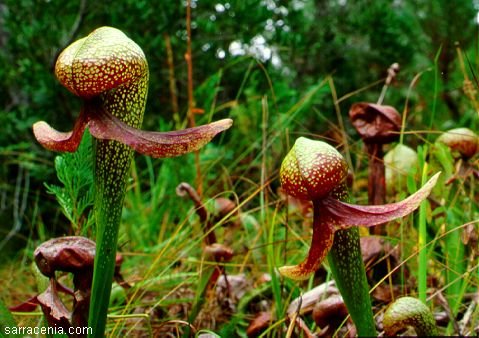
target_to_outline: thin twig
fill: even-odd
[[[86,11],[86,6],[87,0],[81,0],[79,6],[77,15],[73,24],[70,30],[64,37],[61,42],[61,46],[56,52],[51,62],[51,69],[54,69],[56,60],[61,52],[62,51],[74,41],[79,31],[85,17]]]
[[[399,64],[397,63],[393,63],[388,69],[388,75],[383,86],[381,93],[378,99],[377,104],[381,105],[384,101],[385,95],[389,86],[396,76],[400,69]]]
[[[28,203],[28,194],[30,186],[30,176],[29,172],[21,167],[19,167],[19,171],[17,176],[14,195],[13,202],[13,217],[12,222],[13,226],[6,236],[0,241],[0,249],[2,249],[8,241],[12,238],[21,230],[22,226],[22,220],[24,217]]]
[[[171,98],[171,102],[173,114],[173,118],[175,122],[179,125],[180,121],[179,114],[178,98],[177,91],[175,74],[174,67],[174,60],[170,36],[165,32],[164,37],[167,56],[167,62],[169,73],[169,86]]]
[[[408,111],[409,107],[409,101],[412,90],[421,77],[425,72],[433,70],[430,68],[428,68],[424,70],[415,75],[410,84],[408,89],[405,103],[404,108],[402,114],[402,119],[400,137],[399,144],[403,144],[403,138],[405,131],[407,116]]]
[[[186,13],[186,19],[187,41],[187,50],[185,55],[185,59],[187,64],[188,84],[187,86],[188,96],[188,111],[187,116],[189,123],[189,127],[195,127],[194,108],[195,102],[194,104],[193,81],[193,65],[192,58],[191,35],[191,0],[187,0]]]
[[[459,64],[464,77],[463,86],[463,90],[467,97],[471,100],[475,110],[479,115],[479,103],[476,99],[476,95],[477,91],[470,79],[468,75],[465,67],[465,63],[464,63],[462,50],[461,50],[459,45],[457,43],[456,48],[456,50],[458,57]],[[475,79],[477,84],[477,78],[476,80],[475,76],[473,72],[474,79]]]
[[[193,63],[192,59],[191,34],[191,0],[187,0],[186,13],[187,46],[187,51],[185,57],[187,65],[188,73],[188,111],[187,115],[189,127],[195,127],[196,124],[195,119],[195,106],[193,86]],[[196,185],[198,193],[201,198],[203,189],[203,183],[201,173],[199,152],[197,150],[195,153],[196,181]]]
[[[347,135],[342,116],[340,108],[338,101],[338,98],[333,78],[330,76],[328,76],[328,83],[330,88],[336,114],[336,115],[343,140],[343,141],[346,158],[346,159],[350,168],[352,167],[352,162],[350,153],[349,144],[347,140]]]
[[[199,195],[196,190],[187,183],[183,182],[177,186],[176,191],[179,196],[184,196],[187,194],[194,203],[197,215],[199,216],[201,222],[204,223],[204,231],[206,235],[205,241],[207,245],[210,245],[217,242],[215,234],[213,230],[213,226],[210,221],[210,218],[208,212],[203,204]]]

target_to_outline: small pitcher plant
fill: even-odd
[[[413,328],[417,336],[421,337],[428,336],[438,336],[438,332],[435,320],[433,315],[428,307],[418,299],[411,297],[403,297],[399,298],[389,306],[384,314],[383,321],[384,332],[386,337],[397,336],[402,331],[409,328]]]
[[[65,49],[60,55],[55,65],[55,73],[59,81],[71,92],[82,100],[83,104],[81,111],[72,131],[67,133],[57,131],[42,121],[34,124],[33,129],[36,139],[46,148],[53,151],[74,152],[77,148],[87,126],[95,139],[95,194],[94,211],[96,227],[96,253],[88,324],[93,330],[93,337],[102,337],[104,333],[115,262],[118,233],[127,180],[134,150],[140,153],[157,158],[178,156],[197,150],[209,142],[216,134],[229,128],[232,122],[229,118],[198,127],[172,132],[149,132],[138,129],[142,124],[147,95],[149,74],[147,61],[141,48],[121,31],[111,27],[100,27],[86,37],[78,40]]]
[[[301,280],[309,278],[320,266],[327,255],[334,278],[360,336],[375,336],[376,333],[366,275],[359,244],[359,226],[375,226],[407,215],[416,209],[429,194],[436,183],[439,173],[435,175],[418,191],[401,202],[381,205],[363,206],[344,203],[348,196],[345,181],[348,170],[347,162],[335,148],[325,142],[299,137],[283,161],[280,171],[280,181],[283,189],[287,194],[300,199],[313,201],[313,231],[311,244],[307,258],[302,263],[292,266],[285,266],[278,268],[281,274],[292,279]]]

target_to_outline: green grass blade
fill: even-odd
[[[451,210],[448,210],[446,220],[446,232],[452,231],[445,237],[445,251],[447,268],[446,273],[446,285],[448,285],[446,292],[451,309],[454,315],[456,314],[461,302],[461,297],[460,297],[463,281],[462,277],[466,271],[465,248],[461,238],[461,232],[462,228],[457,226],[458,220]]]
[[[284,306],[282,298],[281,286],[281,282],[275,269],[275,249],[274,245],[271,244],[267,246],[267,259],[269,270],[271,277],[271,286],[272,290],[273,298],[275,302],[276,309],[276,313],[279,319],[283,314],[283,310]],[[275,228],[274,221],[270,227],[268,234],[268,243],[274,243],[275,237],[274,238]]]
[[[438,50],[435,56],[434,61],[434,89],[432,107],[430,117],[429,125],[429,129],[432,130],[433,124],[436,114],[438,98],[439,88],[439,71],[440,73],[438,62],[439,64],[439,57],[441,56],[442,50],[442,45],[441,45]],[[427,139],[429,140],[431,134],[427,134]]]
[[[421,203],[419,210],[419,221],[418,248],[419,252],[418,257],[419,260],[418,265],[418,295],[420,300],[424,303],[426,303],[427,291],[427,250],[424,249],[427,243],[427,226],[426,221],[427,203],[427,199]],[[420,169],[422,166],[421,186],[427,182],[427,172],[428,166],[425,160],[427,153],[427,146],[419,149],[418,154],[419,159],[420,163]]]
[[[209,282],[213,274],[218,267],[214,266],[215,267],[208,267],[205,269],[203,271],[198,282],[195,298],[194,302],[189,315],[188,320],[189,323],[193,323],[195,320],[202,307],[205,302],[205,298],[206,292],[210,283]],[[186,338],[190,337],[191,331],[190,326],[186,326],[184,331],[183,337]]]
[[[0,301],[0,336],[1,338],[6,337],[11,335],[9,333],[7,336],[6,332],[7,328],[12,329],[17,326],[15,321],[12,315],[8,309],[5,305],[1,299]]]

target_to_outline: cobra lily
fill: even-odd
[[[35,137],[47,150],[75,152],[87,125],[95,140],[95,192],[94,211],[97,234],[97,253],[95,257],[92,293],[88,322],[95,337],[103,337],[114,268],[119,224],[133,150],[154,157],[168,157],[177,156],[197,150],[210,141],[216,134],[229,128],[233,124],[230,119],[221,120],[204,126],[171,132],[149,132],[138,129],[142,123],[146,102],[149,75],[147,62],[144,54],[140,47],[119,30],[111,27],[100,27],[84,38],[77,40],[63,51],[56,62],[55,73],[59,81],[71,92],[80,98],[83,104],[80,114],[71,132],[63,133],[52,128],[45,122],[38,122],[33,127]]]
[[[283,190],[294,197],[305,200],[311,200],[313,204],[313,232],[311,244],[307,258],[300,264],[292,266],[284,266],[279,269],[280,273],[289,278],[300,280],[309,278],[319,267],[329,252],[329,261],[335,280],[358,330],[358,334],[370,336],[375,334],[367,282],[359,244],[359,232],[357,226],[374,226],[405,216],[415,210],[429,194],[436,182],[439,174],[432,177],[419,191],[400,202],[391,204],[364,206],[349,204],[342,201],[348,197],[345,183],[348,167],[344,158],[335,148],[324,142],[310,140],[301,136],[296,142],[283,161],[280,171],[280,180]]]
[[[397,336],[401,331],[411,327],[413,327],[418,337],[435,336],[439,337],[435,319],[429,308],[418,299],[411,297],[400,297],[388,307],[384,314],[383,321],[384,332],[387,337]]]
[[[471,129],[467,128],[456,128],[448,131],[438,137],[437,142],[442,143],[449,147],[451,151],[458,155],[464,159],[467,160],[473,157],[477,153],[479,152],[479,137]]]
[[[469,225],[465,228],[461,229],[460,225],[465,223],[468,212],[463,213],[462,217],[458,206],[461,205],[460,201],[462,198],[462,205],[466,205],[470,203],[470,197],[475,188],[473,183],[479,176],[478,163],[475,159],[479,149],[479,137],[475,132],[468,128],[456,128],[447,131],[439,136],[436,141],[437,157],[442,157],[439,143],[449,147],[451,159],[455,164],[455,168],[454,173],[445,167],[450,176],[446,181],[445,186],[452,185],[446,192],[454,194],[454,198],[443,197],[449,202],[446,205],[446,214],[444,242],[445,246],[445,262],[449,268],[445,270],[445,281],[448,287],[445,291],[446,299],[447,297],[453,315],[459,314],[463,300],[463,292],[465,285],[465,281],[461,277],[468,269],[468,263],[464,258],[467,254],[468,240],[467,240],[470,229],[474,229],[474,225]],[[446,334],[451,335],[452,325],[449,325]],[[445,166],[448,161],[440,160],[441,165]]]
[[[401,116],[394,107],[390,106],[361,102],[352,105],[349,112],[350,120],[363,140],[367,150],[368,156],[368,203],[376,205],[384,204],[386,200],[385,165],[383,160],[384,154],[383,146],[398,139],[401,125]],[[385,234],[385,228],[379,225],[371,230],[375,235],[381,235]]]
[[[96,138],[103,140],[114,140],[129,146],[140,153],[158,158],[179,156],[197,150],[206,144],[218,133],[230,127],[233,120],[225,119],[206,125],[179,131],[163,132],[150,132],[137,129],[141,124],[146,101],[149,74],[147,61],[141,49],[120,31],[110,27],[103,27],[96,30],[86,37],[75,42],[62,52],[56,63],[55,73],[59,81],[71,92],[83,100],[83,106],[72,132],[59,132],[43,121],[34,124],[33,131],[36,138],[44,147],[50,150],[64,152],[74,152],[78,147],[85,129],[88,125],[90,133]]]

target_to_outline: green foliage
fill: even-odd
[[[16,327],[16,323],[13,317],[10,312],[1,299],[0,300],[0,337],[7,337],[5,333],[5,327],[12,328]]]
[[[70,222],[74,233],[77,235],[86,235],[93,221],[90,210],[93,205],[94,196],[93,177],[92,138],[89,133],[85,133],[81,143],[77,151],[73,153],[67,153],[59,155],[55,158],[55,168],[58,179],[62,184],[61,186],[50,184],[45,184],[48,193],[54,195],[62,209],[63,213]]]
[[[445,292],[453,315],[459,313],[466,292],[473,290],[470,274],[474,269],[473,253],[474,249],[469,245],[468,232],[471,226],[463,227],[471,220],[476,219],[479,212],[477,204],[471,202],[471,197],[475,195],[475,180],[470,176],[460,176],[461,167],[470,165],[467,161],[455,160],[446,146],[440,143],[435,143],[432,153],[432,165],[439,167],[445,174],[443,181],[436,189],[438,195],[443,197],[443,206],[438,210],[435,222],[439,224],[444,224],[443,230],[444,234],[441,259],[447,268],[444,273],[447,288]],[[452,334],[453,327],[451,323],[448,327],[448,334]]]
[[[425,247],[428,242],[427,233],[426,215],[427,211],[428,201],[424,200],[419,207],[418,226],[418,241],[417,245],[419,250],[418,259],[418,294],[419,298],[424,304],[426,301],[427,281],[428,253]],[[428,165],[426,162],[426,158],[429,150],[427,146],[422,146],[418,148],[418,157],[419,163],[418,165],[421,171],[421,185],[425,184],[427,180],[429,171]]]
[[[276,178],[279,164],[295,138],[300,135],[329,140],[350,157],[355,179],[352,198],[360,203],[365,200],[366,157],[362,143],[348,121],[347,112],[352,101],[377,101],[381,87],[389,64],[398,62],[402,69],[387,93],[384,103],[406,111],[404,143],[415,149],[425,143],[431,150],[418,169],[407,174],[409,190],[415,191],[427,160],[428,172],[444,171],[427,208],[421,211],[427,230],[421,234],[427,256],[419,263],[417,249],[418,229],[410,218],[401,222],[401,237],[392,231],[390,240],[401,247],[402,291],[416,293],[418,263],[421,267],[421,293],[435,281],[444,291],[457,318],[462,318],[469,301],[468,294],[477,292],[477,253],[472,242],[457,251],[461,239],[477,230],[477,224],[466,225],[479,217],[476,182],[471,177],[445,185],[456,172],[456,164],[446,146],[431,144],[437,132],[460,126],[478,127],[477,112],[462,90],[464,75],[459,71],[454,44],[457,40],[471,62],[470,79],[477,66],[475,11],[472,1],[394,1],[234,0],[230,1],[192,0],[192,29],[193,73],[196,107],[205,111],[196,117],[197,124],[224,117],[234,118],[234,126],[201,151],[200,158],[204,188],[202,200],[211,205],[215,197],[227,197],[237,202],[241,222],[233,229],[224,224],[215,226],[219,241],[231,245],[235,252],[234,260],[226,265],[227,276],[244,273],[255,286],[239,299],[235,311],[224,323],[198,323],[197,329],[206,329],[224,336],[246,336],[246,328],[261,306],[277,315],[268,335],[284,335],[286,325],[282,321],[289,301],[325,279],[321,270],[309,285],[287,282],[275,274],[277,266],[298,261],[303,256],[310,230],[307,219],[290,200],[287,209]],[[122,0],[117,2],[6,0],[0,6],[0,64],[0,105],[0,234],[9,233],[13,214],[18,227],[13,238],[25,249],[27,261],[38,241],[71,232],[91,235],[92,170],[88,156],[92,141],[84,139],[78,153],[57,156],[40,148],[32,137],[31,124],[44,119],[60,130],[70,130],[79,111],[78,100],[59,86],[52,72],[57,54],[71,42],[103,24],[118,27],[139,44],[147,56],[151,73],[148,103],[143,128],[150,130],[178,129],[186,125],[187,89],[185,1]],[[130,330],[128,315],[141,310],[152,325],[164,327],[169,319],[187,321],[195,298],[200,319],[204,306],[208,310],[213,298],[205,294],[198,273],[216,262],[203,261],[203,233],[190,201],[176,195],[175,188],[181,181],[196,185],[194,156],[158,161],[136,156],[123,211],[119,248],[124,254],[124,278],[132,283],[135,296],[127,292],[126,302],[109,309],[121,318],[107,322],[110,332],[119,333],[119,326]],[[176,85],[179,107],[175,115],[169,90],[170,80]],[[173,56],[172,70],[167,61],[165,36],[170,37]],[[7,257],[24,254],[17,246],[7,249]],[[333,80],[339,101],[334,102],[328,76]],[[345,124],[345,131],[340,129],[334,103]],[[267,271],[271,278],[267,283],[256,282]],[[406,192],[398,188],[397,194],[388,198],[393,202]],[[474,312],[469,327],[477,326],[478,312]],[[376,300],[375,311],[385,305]],[[176,308],[187,308],[187,312],[174,312]],[[421,73],[419,80],[412,85],[412,79]],[[271,57],[260,54],[265,47]],[[241,53],[229,47],[242,46]],[[223,5],[224,10],[218,11],[215,5]]]

